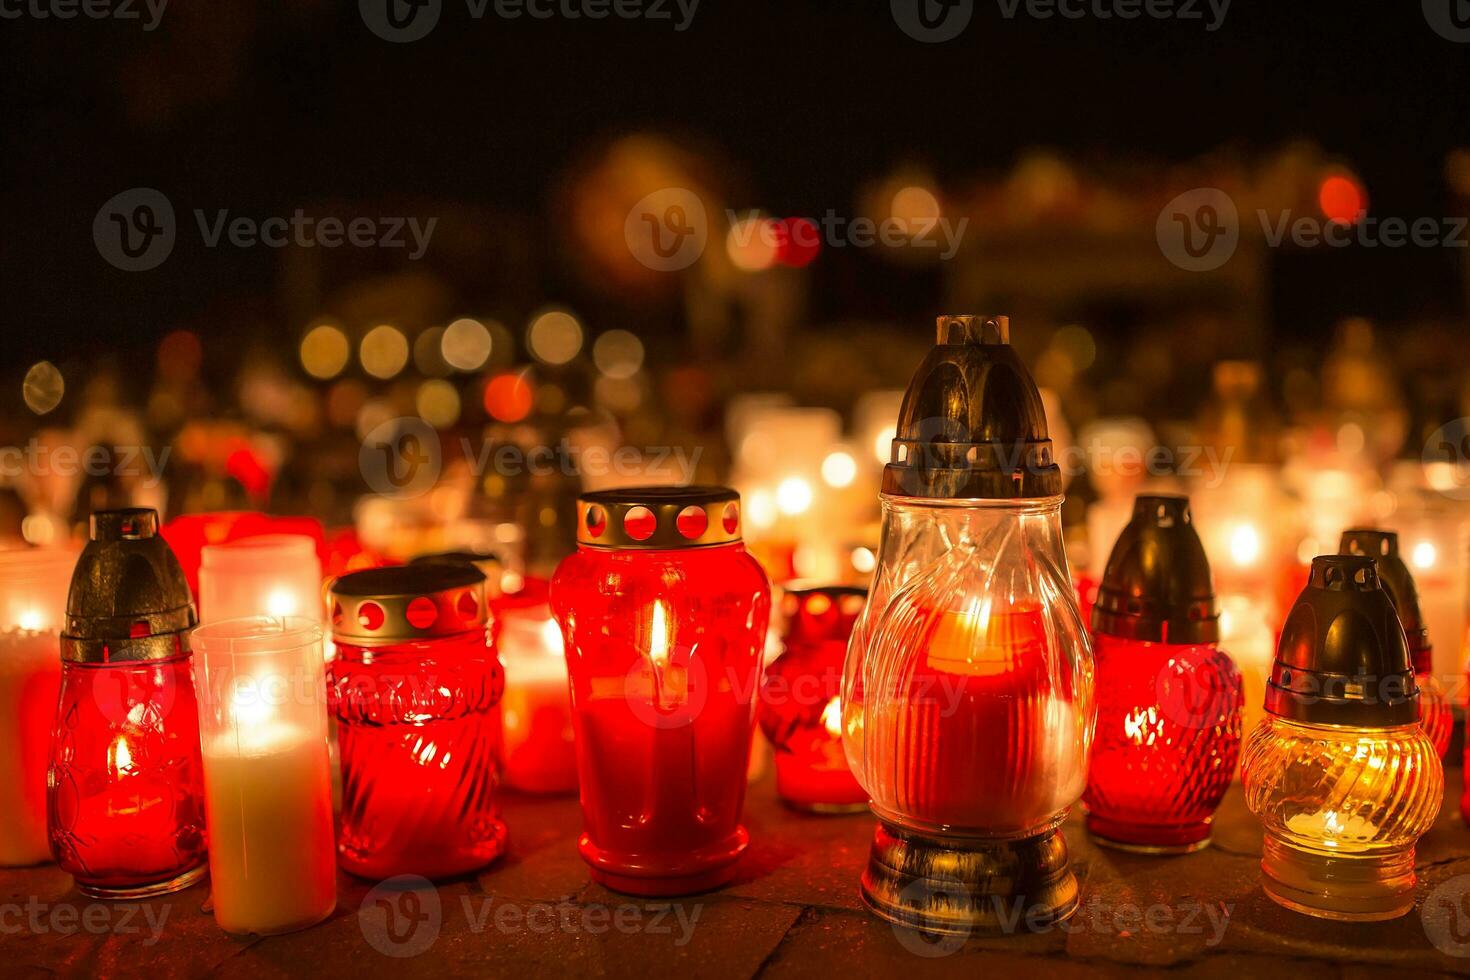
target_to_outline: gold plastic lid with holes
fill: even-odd
[[[427,563],[371,569],[348,574],[333,582],[328,594],[334,641],[360,647],[381,646],[446,637],[476,631],[486,631],[485,575],[471,563]]]
[[[729,487],[706,485],[682,487],[641,487],[596,492],[580,496],[577,505],[577,534],[579,545],[601,549],[675,550],[726,544],[741,541],[739,493]]]
[[[69,590],[65,623],[60,644],[63,661],[96,664],[164,660],[191,652],[190,635],[198,620],[189,587],[177,558],[159,534],[158,514],[150,508],[96,511],[91,517],[89,540],[76,563]]]

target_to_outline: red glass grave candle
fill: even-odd
[[[793,808],[820,813],[845,813],[866,811],[868,795],[851,773],[843,751],[840,696],[843,666],[849,637],[866,598],[866,589],[846,587],[788,590],[783,599],[785,651],[767,668],[760,710],[761,726],[775,749],[777,792],[781,799]]]
[[[132,509],[96,512],[91,519],[90,540],[78,560],[69,595],[65,629],[61,637],[62,685],[52,737],[48,783],[48,828],[53,854],[85,895],[107,898],[138,898],[166,893],[190,885],[206,872],[206,849],[201,752],[190,637],[197,620],[182,569],[159,534],[156,512]]]
[[[1100,587],[1092,618],[1097,684],[1098,716],[1085,800],[1088,830],[1101,844],[1154,853],[1183,853],[1208,846],[1213,815],[1229,787],[1240,752],[1243,681],[1232,660],[1217,647],[1219,627],[1208,559],[1192,520],[1187,498],[1175,496],[1138,496],[1131,521],[1115,544]]]
[[[338,723],[343,786],[338,838],[338,862],[347,871],[373,880],[407,873],[440,879],[479,870],[499,857],[506,847],[506,830],[498,811],[498,727],[493,711],[503,691],[503,673],[488,638],[483,574],[472,565],[428,563],[359,571],[334,582],[329,598],[336,654],[328,672],[330,704]]]
[[[1448,749],[1453,727],[1453,718],[1446,692],[1433,673],[1433,648],[1422,613],[1414,579],[1400,552],[1398,534],[1391,531],[1358,528],[1345,531],[1340,540],[1339,554],[1368,556],[1375,560],[1381,583],[1391,598],[1405,632],[1419,693],[1420,724],[1442,760]]]
[[[741,818],[770,598],[767,576],[741,543],[738,495],[725,487],[638,488],[589,494],[578,501],[578,551],[561,562],[551,583],[552,609],[562,626],[571,679],[580,787],[585,826],[579,847],[596,880],[611,888],[636,895],[676,895],[711,889],[728,881],[749,840]]]

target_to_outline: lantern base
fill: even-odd
[[[1157,855],[1185,854],[1202,850],[1210,845],[1211,821],[1207,820],[1189,824],[1175,825],[1153,825],[1111,820],[1095,813],[1089,813],[1086,818],[1086,829],[1094,841],[1102,846],[1124,851]]]
[[[593,880],[612,890],[641,897],[673,897],[710,891],[727,884],[734,876],[739,859],[748,845],[748,833],[743,826],[738,826],[733,834],[718,842],[681,854],[675,860],[659,860],[620,854],[597,847],[585,832],[579,839],[579,852],[590,867]]]
[[[1413,910],[1415,881],[1414,848],[1374,855],[1324,855],[1294,847],[1268,835],[1265,839],[1262,864],[1264,891],[1278,904],[1297,912],[1315,917],[1343,921],[1381,921],[1397,918]]]
[[[1078,906],[1078,884],[1069,867],[1066,844],[1059,828],[1025,839],[1001,840],[916,834],[880,820],[862,880],[863,901],[878,915],[892,923],[927,933],[950,935],[1046,929],[1070,917]]]
[[[145,885],[127,886],[112,886],[87,883],[80,879],[76,880],[77,889],[82,895],[92,898],[121,901],[150,898],[182,890],[195,884],[204,878],[208,871],[208,864],[203,864],[165,881]]]

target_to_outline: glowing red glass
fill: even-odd
[[[589,546],[585,541],[561,563],[551,584],[551,605],[563,629],[571,681],[581,797],[585,828],[579,847],[596,880],[616,890],[642,895],[674,895],[706,890],[728,881],[749,840],[741,819],[770,597],[765,573],[738,540],[665,550]],[[654,532],[639,522],[648,510],[634,507],[630,523],[614,522],[634,540],[647,540]],[[589,533],[584,500],[579,531],[600,538],[606,525],[594,519]],[[699,524],[701,534],[716,523]]]
[[[1089,831],[1106,842],[1147,851],[1187,851],[1208,843],[1213,815],[1229,787],[1239,755],[1241,736],[1242,680],[1232,660],[1212,644],[1185,645],[1128,640],[1100,633],[1094,635],[1098,713],[1087,789],[1084,795]]]
[[[784,602],[787,623],[784,652],[768,667],[762,690],[760,717],[762,728],[774,748],[778,794],[785,803],[802,810],[831,813],[866,811],[868,795],[851,773],[842,744],[841,686],[848,639],[865,599],[865,589],[837,588],[787,592]]]
[[[53,732],[48,806],[50,842],[60,868],[73,875],[84,894],[112,898],[137,897],[174,890],[203,875],[207,856],[198,712],[189,654],[166,660],[111,664],[63,663],[60,699]]]
[[[347,871],[373,880],[408,873],[437,879],[476,871],[504,852],[507,833],[496,800],[498,727],[492,710],[501,696],[504,678],[483,630],[449,637],[367,648],[337,638],[335,659],[329,667],[329,692],[337,721],[343,782],[338,847],[339,863]]]

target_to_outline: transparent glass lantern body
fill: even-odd
[[[1246,739],[1241,764],[1247,807],[1261,819],[1265,830],[1262,866],[1268,895],[1284,906],[1314,916],[1346,920],[1375,920],[1397,917],[1413,907],[1415,843],[1433,825],[1443,798],[1443,769],[1433,745],[1418,724],[1379,729],[1305,723],[1269,716]]]
[[[882,546],[869,601],[850,642],[844,677],[843,712],[844,743],[851,770],[870,795],[872,809],[886,823],[913,833],[997,839],[1028,838],[1054,830],[1083,792],[1095,715],[1093,658],[1064,555],[1057,497],[1023,500],[935,500],[883,495]]]

